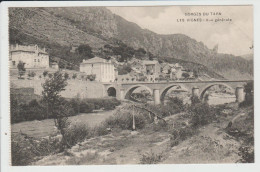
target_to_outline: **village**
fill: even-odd
[[[31,94],[41,95],[42,89],[41,85],[45,80],[46,78],[51,77],[54,72],[59,71],[66,74],[66,76],[69,80],[67,88],[62,94],[64,97],[71,98],[79,97],[82,98],[100,98],[109,96],[107,92],[103,87],[103,83],[112,83],[116,84],[125,83],[139,83],[143,82],[150,83],[177,81],[194,80],[192,81],[207,79],[205,80],[213,79],[206,75],[204,75],[199,77],[197,73],[188,69],[183,68],[179,63],[173,64],[163,62],[159,64],[158,59],[148,59],[144,60],[133,58],[126,62],[118,62],[117,57],[113,56],[106,59],[95,56],[95,57],[81,61],[78,70],[71,70],[64,68],[60,68],[59,63],[60,59],[55,59],[51,61],[49,56],[45,49],[36,45],[30,45],[26,46],[17,44],[10,46],[10,55],[9,60],[10,70],[11,88],[13,92],[19,94],[25,90],[25,89],[30,90]],[[19,71],[17,66],[21,62],[25,69]]]

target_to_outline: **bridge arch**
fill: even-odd
[[[143,85],[135,85],[133,86],[132,86],[126,90],[125,95],[125,99],[130,99],[131,94],[135,91],[133,90],[137,90],[135,89],[142,87],[149,91],[152,96],[153,94],[153,93],[152,89],[147,86]]]
[[[186,91],[188,91],[188,90],[184,85],[180,84],[171,84],[173,85],[169,85],[163,88],[160,94],[160,99],[161,103],[163,103],[166,95],[168,91],[172,88],[176,86],[181,88]]]
[[[111,86],[109,87],[108,87],[107,91],[107,95],[110,97],[116,97],[117,96],[117,92],[115,87]]]
[[[224,87],[228,88],[233,92],[235,92],[234,88],[227,84],[223,83],[212,83],[214,84],[210,84],[203,88],[200,94],[200,98],[202,101],[207,90],[214,86],[218,85],[218,86],[222,85],[220,86],[226,86]]]

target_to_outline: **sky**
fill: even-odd
[[[207,47],[212,49],[216,45],[218,45],[218,53],[225,53],[237,55],[241,55],[253,53],[253,49],[248,48],[253,45],[253,6],[161,6],[159,7],[106,7],[112,12],[131,22],[138,24],[141,28],[150,30],[159,34],[175,34],[179,33],[187,35],[196,40],[204,43]],[[188,19],[198,19],[199,17],[205,21],[199,22],[187,22]],[[230,19],[233,21],[215,22],[216,19],[223,19]],[[213,19],[214,22],[206,22],[205,19]],[[192,13],[200,16],[188,16]],[[180,22],[182,18],[185,22]],[[213,15],[217,13],[222,15]],[[204,13],[209,15],[203,15]]]

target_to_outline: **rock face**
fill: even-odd
[[[94,48],[98,48],[102,47],[106,44],[110,44],[119,40],[135,48],[143,48],[153,53],[154,55],[165,58],[172,58],[185,60],[202,64],[219,73],[224,74],[229,70],[233,70],[252,75],[253,63],[242,58],[226,54],[219,54],[208,48],[201,42],[199,42],[183,34],[161,35],[145,29],[142,29],[134,23],[127,21],[121,17],[114,14],[104,7],[76,7],[58,8],[9,8],[10,31],[17,30],[21,33],[25,34],[40,40],[57,43],[63,46],[77,45],[85,43]],[[10,41],[14,41],[15,39],[11,33],[10,37]]]

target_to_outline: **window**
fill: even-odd
[[[38,59],[38,62],[40,62],[40,59]]]
[[[13,66],[15,66],[15,61],[12,61]]]
[[[36,59],[34,59],[34,62],[36,62]]]

